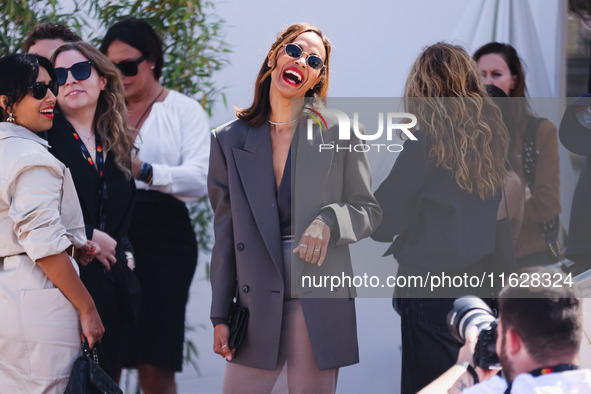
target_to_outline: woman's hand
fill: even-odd
[[[325,259],[330,238],[330,227],[320,219],[316,218],[304,232],[297,246],[293,251],[293,253],[299,253],[301,259],[313,264],[318,263],[318,267],[322,265]]]
[[[228,346],[228,341],[230,332],[229,328],[227,324],[219,324],[214,327],[214,352],[225,358],[229,361],[233,358],[235,353],[235,349],[230,350]]]
[[[92,241],[97,243],[99,246],[101,251],[100,255],[96,257],[105,267],[110,272],[110,266],[116,263],[115,248],[116,250],[117,243],[114,239],[104,232],[96,229],[94,229],[93,234]]]
[[[80,312],[80,322],[82,330],[83,336],[87,339],[89,344],[89,348],[92,349],[95,343],[99,342],[103,335],[105,330],[96,308],[92,308],[92,309],[84,313]]]
[[[87,243],[82,247],[75,248],[74,258],[81,266],[85,266],[89,264],[94,258],[98,257],[101,253],[101,249],[99,245],[95,242],[91,241],[87,241]]]

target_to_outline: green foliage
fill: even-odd
[[[27,32],[40,23],[48,21],[65,23],[76,29],[80,24],[82,14],[79,9],[77,0],[72,1],[73,8],[68,12],[60,5],[58,0],[35,1],[15,0],[0,0],[0,18],[3,22],[0,25],[0,57],[13,53],[20,52]]]
[[[213,212],[208,199],[205,195],[195,204],[191,206],[189,211],[192,223],[194,227],[200,250],[203,252],[210,252],[213,244],[213,228],[212,224],[213,220]],[[207,279],[209,279],[208,271],[207,269],[206,275]]]

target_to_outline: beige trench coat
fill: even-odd
[[[80,330],[78,312],[63,294],[52,283],[35,263],[36,259],[61,253],[71,245],[82,246],[86,241],[82,215],[69,170],[47,151],[47,142],[25,128],[7,123],[0,123],[0,375],[0,391],[8,393],[63,393],[66,386],[71,368],[80,351]]]

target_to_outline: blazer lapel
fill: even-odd
[[[267,123],[257,128],[248,128],[244,149],[233,148],[233,154],[240,179],[259,231],[272,258],[279,271],[283,274],[283,260],[281,244],[281,236],[278,209],[276,199],[276,190],[273,166],[269,127]]]

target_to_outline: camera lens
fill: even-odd
[[[473,325],[477,326],[479,332],[484,328],[489,326],[495,321],[495,317],[489,306],[482,299],[472,296],[466,296],[454,300],[453,309],[447,314],[447,322],[451,333],[454,338],[463,343],[465,342],[466,334],[469,327]]]

